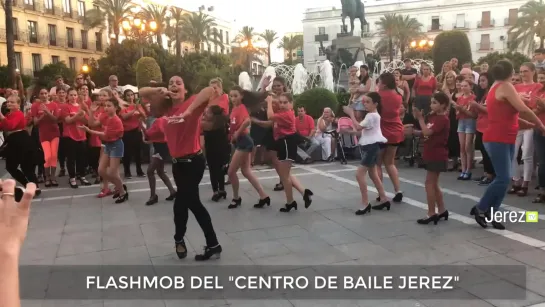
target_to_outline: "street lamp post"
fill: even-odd
[[[434,41],[432,40],[428,40],[425,39],[417,41],[416,40],[411,42],[410,45],[411,48],[416,50],[421,53],[421,57],[423,57],[425,52],[432,48],[434,44]]]
[[[122,26],[125,31],[131,31],[136,34],[137,37],[140,44],[140,57],[143,57],[143,53],[145,40],[145,37],[154,33],[157,29],[157,24],[155,20],[147,21],[136,17],[134,18],[129,18],[122,21]]]

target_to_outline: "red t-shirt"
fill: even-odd
[[[239,129],[244,122],[245,120],[249,118],[249,114],[245,105],[241,104],[235,107],[234,107],[230,115],[230,124],[229,131],[231,136]],[[247,128],[241,132],[242,134],[240,135],[244,135],[249,133],[249,129]]]
[[[56,138],[60,137],[60,132],[58,124],[58,120],[54,120],[48,117],[43,117],[41,121],[38,123],[38,127],[40,142],[45,142],[50,141]],[[44,103],[42,102],[34,102],[31,107],[30,112],[30,118],[39,118],[44,116],[44,112],[41,108],[43,103],[47,108],[53,115],[58,117],[59,113],[59,107],[57,103],[53,102]]]
[[[227,94],[223,94],[211,102],[210,103],[209,105],[217,105],[221,107],[226,115],[229,114],[229,98]]]
[[[545,125],[545,110],[537,114],[542,123],[544,123]],[[545,99],[545,91],[541,91],[537,93],[537,96],[543,99],[544,97]]]
[[[14,131],[21,130],[25,129],[26,125],[26,120],[25,115],[22,111],[18,110],[14,110],[16,111],[11,111],[7,114],[5,116],[4,120],[0,121],[0,129],[4,131]]]
[[[74,122],[70,123],[66,123],[65,119],[68,117],[74,116],[81,108],[79,104],[73,105],[69,103],[61,105],[60,112],[60,117],[63,122],[63,136],[68,137],[75,141],[82,141],[86,140],[86,134],[85,130],[79,129],[78,126],[86,125],[86,121],[80,119]]]
[[[448,142],[450,126],[450,122],[448,116],[444,115],[438,115],[432,114],[428,116],[428,120],[427,127],[431,129],[433,133],[429,136],[425,137],[424,140],[423,157],[424,161],[448,161]]]
[[[139,128],[140,122],[140,114],[134,114],[127,119],[122,119],[123,126],[125,131],[130,131]],[[138,109],[136,104],[132,104],[127,107],[122,110],[121,109],[121,114],[126,114],[136,109],[137,113],[141,111]]]
[[[97,131],[103,131],[103,125],[104,121],[107,116],[108,115],[102,112],[104,112],[103,107],[99,107],[94,113],[94,116],[95,120],[99,122],[101,124],[97,127],[93,127],[90,129]],[[89,145],[92,147],[101,147],[102,143],[102,142],[99,135],[94,134],[90,134],[89,137]]]
[[[182,122],[178,122],[173,118],[171,122],[168,122],[170,117],[179,116],[194,102],[196,95],[193,96],[181,103],[176,104],[167,112],[167,123],[164,130],[170,154],[174,158],[179,158],[197,153],[201,150],[200,140],[201,128],[201,119],[207,104],[205,103],[195,110]]]
[[[165,125],[167,124],[167,120],[166,117],[160,117],[155,120],[152,124],[150,128],[145,132],[146,137],[149,142],[156,143],[167,143],[166,138],[164,132]]]
[[[273,128],[273,134],[275,141],[289,135],[295,134],[297,132],[296,127],[296,121],[294,112],[291,110],[287,111],[280,111],[274,114],[274,116],[272,119],[274,123]]]
[[[517,92],[521,94],[529,95],[530,96],[530,100],[527,104],[527,106],[531,109],[535,109],[537,106],[536,98],[539,94],[539,89],[540,91],[543,87],[544,86],[540,83],[534,83],[530,84],[518,84],[514,86]]]
[[[299,133],[303,136],[307,137],[309,136],[311,131],[315,129],[315,123],[313,118],[309,115],[305,114],[303,118],[297,117],[296,122],[296,128]]]
[[[380,124],[382,133],[384,137],[388,140],[387,144],[396,144],[401,143],[404,139],[404,127],[401,120],[400,115],[400,111],[402,104],[402,97],[394,91],[388,90],[383,91],[378,92],[381,97],[381,120]]]
[[[437,86],[437,82],[436,78],[430,76],[428,80],[426,81],[421,78],[423,77],[417,77],[413,86],[415,90],[415,95],[418,96],[432,96],[433,94],[436,90]]]
[[[482,133],[485,131],[488,125],[488,114],[484,112],[478,112],[478,115],[476,123],[476,130]],[[486,97],[482,100],[481,104],[485,107],[486,107]]]
[[[488,119],[488,124],[487,128],[483,134],[483,142],[492,142],[508,144],[515,144],[516,138],[519,128],[518,121],[519,113],[507,100],[498,100],[496,97],[496,88],[503,83],[498,83],[497,85],[492,87],[489,92],[486,99],[487,103]]]
[[[102,142],[108,143],[116,141],[121,138],[122,138],[124,130],[123,124],[121,119],[117,115],[111,116],[105,114],[100,117],[103,121],[104,132],[104,136],[102,138]]]
[[[471,94],[468,96],[466,96],[462,95],[458,97],[456,103],[460,106],[468,110],[470,110],[470,103],[471,101],[475,101],[475,95]],[[467,119],[472,118],[464,113],[457,111],[457,119]]]

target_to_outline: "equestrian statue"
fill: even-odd
[[[364,25],[368,24],[365,18],[365,13],[364,4],[359,0],[341,0],[342,6],[342,23],[344,31],[346,31],[345,18],[348,17],[350,18],[350,24],[351,26],[349,34],[353,37],[354,25],[354,20],[359,18],[361,26],[361,37],[363,37],[364,29]]]

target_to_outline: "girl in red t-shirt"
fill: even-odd
[[[87,123],[86,113],[83,107],[78,102],[78,93],[76,89],[68,89],[68,102],[60,107],[60,118],[63,122],[63,136],[66,137],[65,147],[67,158],[67,168],[69,175],[69,183],[72,188],[78,188],[77,179],[79,179],[81,185],[91,185],[85,177],[85,166],[86,168],[84,157],[87,151],[86,140],[87,138],[85,132],[77,128],[79,126]]]
[[[458,127],[457,131],[460,145],[460,151],[461,167],[462,171],[457,180],[470,180],[472,175],[471,171],[473,162],[474,152],[474,138],[476,130],[476,112],[470,107],[472,102],[474,102],[476,97],[472,91],[473,83],[467,80],[461,81],[461,91],[462,95],[458,97],[455,105],[454,106],[457,112]]]
[[[427,173],[425,183],[425,190],[427,195],[428,207],[428,213],[426,217],[416,220],[420,224],[428,224],[432,222],[436,225],[441,218],[448,220],[449,212],[446,210],[441,189],[439,183],[439,177],[441,172],[446,172],[448,168],[448,150],[447,146],[449,136],[450,124],[448,115],[450,98],[444,92],[437,92],[432,97],[430,108],[431,112],[425,121],[423,111],[413,108],[413,114],[415,118],[420,123],[421,130],[418,134],[422,135],[424,139],[423,159]]]
[[[136,167],[137,177],[144,177],[145,175],[142,169],[141,164],[142,139],[143,137],[139,126],[142,119],[145,119],[145,112],[140,105],[136,103],[134,91],[126,90],[124,94],[124,99],[129,105],[122,109],[119,115],[123,123],[124,130],[123,141],[125,148],[123,163],[125,179],[126,178],[130,179],[132,176],[130,166],[131,162],[134,160]]]
[[[98,175],[99,164],[100,158],[103,153],[103,145],[99,135],[93,134],[89,134],[89,164],[96,176],[95,184],[99,184],[102,179],[102,189],[97,197],[100,198],[114,194],[109,189],[108,181]],[[107,101],[114,98],[113,96],[113,92],[107,89],[101,89],[98,94],[98,100],[93,102],[92,103],[89,109],[88,127],[94,130],[101,131],[103,130],[101,119],[104,120],[104,106]]]
[[[119,172],[119,166],[124,154],[124,149],[122,137],[123,135],[123,125],[121,120],[117,115],[120,109],[118,98],[114,97],[104,103],[104,112],[98,120],[102,123],[103,131],[93,130],[86,126],[79,126],[80,129],[94,135],[98,135],[101,139],[104,146],[104,154],[100,157],[98,173],[106,182],[111,182],[115,185],[116,191],[114,195],[115,203],[122,203],[128,200],[129,196],[128,190],[121,180]],[[98,110],[99,106],[95,105],[90,109],[90,117],[95,117],[94,113]]]
[[[38,127],[40,141],[44,155],[44,171],[45,187],[58,186],[58,183],[55,177],[56,173],[57,159],[60,131],[57,123],[58,119],[58,104],[48,100],[48,92],[45,88],[40,90],[40,99],[32,104],[30,113],[30,117],[32,118],[34,125]]]
[[[297,210],[297,203],[293,197],[293,187],[299,186],[303,193],[303,197],[305,204],[305,208],[308,208],[312,202],[311,196],[313,195],[312,191],[303,188],[298,179],[291,175],[291,170],[292,164],[297,157],[297,150],[298,140],[296,128],[296,120],[293,108],[293,99],[291,95],[287,93],[283,93],[278,98],[278,110],[276,113],[273,108],[273,96],[267,96],[267,118],[273,122],[273,136],[275,141],[274,146],[279,161],[277,171],[285,191],[286,197],[286,202],[285,207],[280,209],[280,212],[289,212],[293,209]]]
[[[235,150],[232,156],[228,171],[228,175],[233,191],[233,198],[231,204],[227,207],[230,209],[236,208],[240,206],[242,201],[239,195],[239,182],[237,173],[240,168],[242,174],[252,185],[259,195],[260,199],[258,203],[254,207],[262,208],[266,205],[270,206],[270,198],[264,191],[258,180],[254,175],[251,168],[251,155],[254,145],[252,138],[249,135],[249,128],[251,121],[246,105],[242,103],[244,97],[248,97],[255,94],[243,90],[239,87],[235,87],[230,91],[231,100],[233,107],[229,121],[229,132],[231,143],[233,143]]]
[[[65,142],[63,134],[63,127],[62,120],[60,117],[60,111],[62,107],[66,102],[67,98],[67,93],[64,88],[58,88],[56,93],[57,99],[56,101],[58,109],[58,117],[57,124],[59,128],[59,134],[58,157],[58,162],[59,172],[58,177],[62,177],[66,175],[66,157]]]

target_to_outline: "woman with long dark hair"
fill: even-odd
[[[57,124],[59,128],[59,135],[58,156],[59,172],[58,177],[62,177],[66,175],[66,157],[65,142],[63,134],[63,125],[61,120],[58,120]],[[62,109],[60,107],[66,103],[67,94],[64,88],[58,88],[56,94],[56,102],[58,109]]]
[[[207,260],[214,256],[219,257],[223,249],[217,239],[210,216],[200,199],[199,188],[205,169],[205,159],[202,153],[200,142],[201,127],[201,118],[208,104],[215,96],[215,91],[212,87],[208,87],[186,100],[185,98],[186,92],[183,79],[178,76],[173,76],[169,81],[168,89],[164,88],[144,88],[139,91],[140,95],[150,101],[152,111],[156,117],[167,116],[167,123],[164,130],[169,150],[173,163],[173,175],[178,189],[174,205],[174,222],[176,231],[174,237],[176,254],[181,259],[187,257],[187,249],[184,239],[187,228],[188,210],[191,210],[204,233],[206,240],[206,246],[203,254],[195,255],[195,260],[200,261]]]
[[[213,201],[218,202],[221,198],[226,199],[227,195],[225,188],[225,175],[224,168],[229,162],[230,150],[229,152],[230,145],[228,139],[228,133],[227,128],[229,120],[223,109],[218,105],[208,106],[205,112],[201,124],[203,129],[205,140],[205,153],[210,175],[211,185],[214,193],[212,197]]]
[[[491,183],[494,178],[494,171],[492,163],[482,141],[483,134],[486,129],[488,120],[488,114],[486,106],[486,98],[493,81],[487,72],[480,74],[477,94],[475,101],[471,103],[471,108],[476,111],[478,115],[476,125],[476,129],[475,148],[481,151],[484,171],[484,175],[476,180],[480,185],[487,185]]]
[[[124,174],[125,178],[130,179],[132,176],[130,166],[132,161],[134,160],[136,167],[137,177],[145,177],[145,174],[142,169],[141,164],[142,142],[142,134],[140,128],[140,121],[143,117],[145,113],[140,106],[136,103],[135,94],[130,90],[125,90],[124,95],[124,99],[129,105],[122,109],[119,115],[123,123],[124,128],[123,141],[125,148],[123,160]]]

